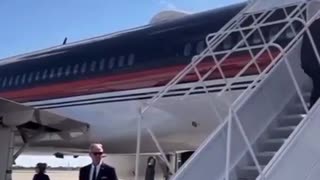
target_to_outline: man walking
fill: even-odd
[[[301,53],[301,64],[302,68],[307,75],[312,79],[313,84],[313,88],[311,93],[310,102],[310,108],[314,105],[319,98],[320,96],[320,69],[319,60],[318,60],[315,52],[311,43],[311,41],[307,35],[307,33],[305,33],[302,44]],[[309,28],[313,38],[316,46],[316,50],[320,53],[320,35],[319,31],[320,27],[320,19],[318,19],[314,22],[313,22]]]

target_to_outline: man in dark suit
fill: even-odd
[[[301,64],[302,68],[307,75],[312,79],[313,84],[313,88],[311,93],[310,102],[310,108],[314,105],[319,98],[320,96],[320,65],[310,40],[306,33],[305,33],[302,44],[301,53]],[[320,19],[317,19],[317,20],[313,22],[309,28],[316,46],[316,50],[320,53],[320,35],[319,31],[320,27]]]
[[[90,164],[80,169],[79,178],[79,180],[118,180],[115,170],[113,167],[109,166],[102,162],[103,155],[104,151],[103,150],[103,146],[100,144],[92,144],[90,147],[90,153],[89,153],[92,160],[92,164]]]

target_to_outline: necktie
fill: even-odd
[[[94,166],[93,173],[93,175],[92,180],[96,180],[96,166]]]

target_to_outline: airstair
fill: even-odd
[[[158,100],[175,90],[176,86],[184,82],[190,75],[195,74],[197,78],[196,83],[184,94],[184,98],[200,91],[207,93],[209,102],[213,96],[208,87],[207,81],[217,78],[224,79],[225,85],[217,96],[223,99],[227,93],[233,91],[239,83],[239,79],[257,74],[250,85],[233,101],[224,102],[228,105],[229,112],[225,115],[220,114],[221,122],[220,126],[210,134],[188,161],[171,179],[178,180],[210,179],[219,180],[231,180],[276,179],[305,179],[300,176],[289,176],[284,173],[299,174],[305,174],[298,169],[294,172],[290,172],[291,165],[299,163],[299,158],[294,156],[302,156],[301,149],[289,151],[287,147],[294,146],[294,141],[299,138],[298,134],[309,125],[311,128],[310,121],[316,121],[313,114],[317,114],[318,103],[309,113],[308,102],[310,97],[311,85],[310,79],[305,75],[300,66],[300,53],[302,38],[306,34],[313,43],[313,48],[319,60],[319,54],[316,49],[311,35],[308,28],[320,15],[320,1],[315,0],[311,1],[287,0],[280,1],[272,0],[265,1],[258,0],[251,2],[235,17],[218,32],[208,35],[206,39],[207,47],[202,53],[194,57],[190,63],[152,99],[142,111],[141,116],[156,104]],[[233,64],[232,59],[244,55],[249,58],[243,60],[235,74],[229,74],[228,65]],[[160,144],[150,128],[146,127],[165,161],[170,169],[170,163],[166,158]],[[282,159],[286,158],[286,152],[292,152],[290,162],[293,164],[287,164]],[[308,168],[318,162],[309,163],[302,160]],[[212,111],[219,113],[216,106],[212,103]],[[282,171],[275,166],[284,167],[288,170]],[[139,133],[138,142],[137,154],[139,154]],[[209,68],[203,68],[204,63]],[[140,161],[137,157],[137,166]],[[272,172],[278,172],[277,176]]]

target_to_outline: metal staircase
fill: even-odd
[[[295,96],[288,104],[283,110],[282,114],[276,118],[260,137],[264,137],[256,142],[251,146],[256,147],[255,152],[256,158],[262,171],[267,165],[270,161],[285,142],[297,127],[303,120],[306,116],[306,112],[301,103],[298,96]],[[247,161],[244,163],[242,163],[242,166],[237,167],[237,179],[242,180],[249,180],[258,178],[259,173],[258,169],[253,160],[247,154],[242,161]],[[309,103],[310,93],[310,88],[305,88],[303,93],[304,97],[306,103]]]
[[[185,83],[189,76],[196,76],[197,78],[188,89],[181,100],[197,92],[202,91],[208,95],[208,100],[212,102],[213,93],[208,90],[208,82],[217,79],[222,79],[226,84],[217,95],[222,101],[244,77],[254,77],[252,83],[233,101],[226,101],[230,112],[226,115],[221,114],[213,102],[211,109],[219,115],[221,124],[203,143],[184,166],[174,175],[173,180],[214,179],[250,180],[256,178],[263,173],[268,164],[285,145],[286,141],[294,131],[308,112],[307,103],[310,84],[300,67],[300,52],[301,39],[304,34],[311,36],[307,28],[319,17],[320,1],[312,1],[287,0],[281,1],[270,0],[270,1],[258,0],[252,2],[218,32],[210,34],[206,37],[207,48],[200,54],[194,57],[190,63],[165,86],[141,111],[141,117],[162,98],[174,91],[177,85]],[[160,144],[150,128],[143,126],[143,122],[139,122],[138,128],[146,128],[157,146],[169,168],[170,164],[166,158]],[[137,159],[136,165],[140,164],[139,159],[140,134],[138,132]],[[230,73],[230,68],[235,63],[237,68],[235,73]],[[240,60],[234,57],[248,57]]]

